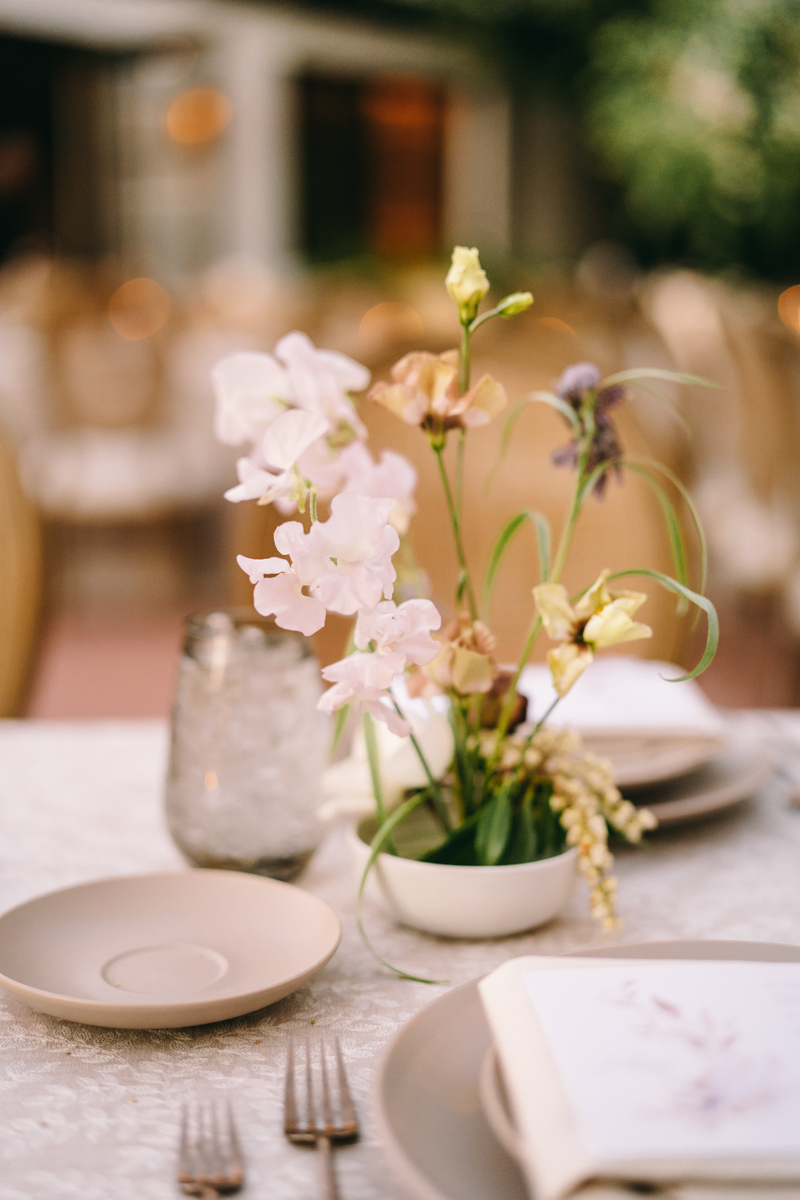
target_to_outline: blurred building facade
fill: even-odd
[[[234,255],[258,260],[281,272],[301,261],[365,253],[428,255],[455,241],[481,244],[488,256],[506,256],[512,243],[512,107],[504,84],[478,59],[444,41],[342,18],[325,18],[289,9],[195,0],[6,0],[0,5],[0,28],[9,57],[9,39],[28,39],[30,109],[20,128],[9,127],[0,138],[0,194],[5,162],[28,153],[44,156],[40,224],[51,224],[55,249],[66,254],[112,255],[169,286],[220,257]],[[46,109],[49,98],[53,120],[35,119],[34,108]]]

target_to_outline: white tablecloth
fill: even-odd
[[[285,1144],[281,1131],[281,1092],[286,1031],[315,1023],[340,1035],[365,1128],[362,1142],[339,1153],[342,1192],[346,1200],[398,1200],[401,1195],[374,1137],[369,1096],[376,1058],[399,1026],[443,990],[390,977],[365,952],[354,926],[354,885],[341,841],[334,833],[319,851],[300,883],[332,905],[344,923],[343,943],[332,961],[308,987],[266,1010],[234,1021],[181,1031],[125,1032],[76,1025],[37,1014],[0,993],[0,1200],[166,1200],[175,1196],[174,1171],[179,1109],[183,1100],[212,1093],[233,1098],[248,1162],[247,1196],[283,1200],[320,1196],[315,1155]],[[0,911],[50,889],[111,875],[180,868],[183,864],[166,831],[160,806],[168,733],[159,722],[0,723]],[[800,943],[800,810],[789,806],[787,781],[777,777],[758,798],[704,823],[658,834],[642,849],[625,849],[618,856],[623,940],[729,938]],[[529,953],[556,953],[605,940],[588,915],[582,886],[563,917],[539,932],[494,942],[462,943],[431,938],[393,925],[377,911],[366,912],[370,932],[385,957],[404,967],[459,983],[488,971],[508,957]],[[800,763],[800,714],[752,713],[735,716],[736,727],[772,742],[789,768],[794,746]]]

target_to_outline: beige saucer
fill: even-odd
[[[191,870],[186,872],[114,878],[60,890],[29,901],[0,916],[0,985],[35,1010],[73,1021],[116,1028],[175,1028],[218,1021],[248,1013],[279,1000],[305,984],[333,956],[342,935],[338,918],[324,902],[297,887],[261,877],[220,870]]]

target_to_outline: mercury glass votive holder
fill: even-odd
[[[187,618],[173,713],[171,746],[165,798],[168,825],[174,841],[187,858],[196,866],[240,870],[288,880],[299,874],[321,839],[322,773],[327,759],[328,719],[315,708],[322,691],[319,663],[306,637],[276,628],[275,623],[248,610],[231,609]]]

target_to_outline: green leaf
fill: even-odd
[[[497,461],[487,477],[485,488],[489,491],[507,451],[513,429],[518,418],[528,405],[533,402],[545,403],[557,410],[569,424],[576,437],[580,432],[580,424],[576,414],[570,405],[552,393],[541,391],[537,391],[529,394],[518,402],[510,411],[504,423],[501,439],[500,450]]]
[[[482,865],[492,866],[498,863],[504,851],[510,834],[512,817],[511,796],[513,785],[506,785],[479,811],[475,843],[477,858]]]
[[[580,432],[580,425],[577,415],[571,406],[564,400],[552,393],[544,391],[536,391],[523,398],[522,404],[526,401],[544,403],[557,410],[568,423],[576,435]]]
[[[699,543],[701,566],[699,590],[701,594],[705,594],[708,571],[708,550],[706,536],[697,508],[689,491],[681,479],[668,467],[659,461],[646,456],[638,455],[630,455],[626,457],[627,462],[639,462],[653,470],[660,471],[673,485],[680,494],[689,509]]]
[[[346,726],[351,706],[347,703],[338,710],[335,721],[333,734],[329,750],[329,762],[332,762]]]
[[[660,483],[654,477],[648,467],[627,458],[625,468],[643,478],[658,499],[663,513],[678,582],[688,586],[688,566],[685,546],[679,518],[673,505]],[[682,615],[688,608],[688,601],[684,598],[679,598],[677,612]]]
[[[702,377],[656,368],[633,368],[616,373],[601,380],[596,387],[598,391],[615,384],[622,384],[635,382],[644,379],[659,379],[682,384],[699,386],[716,390],[725,390],[723,386]]]
[[[692,437],[693,431],[677,404],[673,401],[660,390],[641,381],[634,382],[633,386],[638,388],[659,400],[672,414],[689,437]]]
[[[478,864],[475,847],[475,832],[478,814],[474,814],[460,826],[440,845],[421,856],[420,861],[444,864],[469,866]]]
[[[486,478],[485,489],[488,493],[507,451],[513,429],[517,419],[521,413],[527,406],[529,402],[524,398],[514,406],[509,413],[504,423],[501,438],[500,449],[497,461]]]
[[[667,590],[684,597],[706,613],[708,625],[707,641],[704,652],[699,662],[691,672],[668,681],[677,682],[695,678],[707,668],[715,655],[719,639],[719,623],[715,607],[707,598],[692,591],[687,587],[663,573],[648,568],[636,568],[614,573],[609,576],[609,581],[630,576],[641,576],[653,579]]]
[[[543,514],[533,510],[525,510],[511,518],[501,532],[493,549],[487,570],[482,599],[482,609],[487,615],[496,574],[504,553],[518,530],[528,521],[534,524],[536,532],[541,581],[547,580],[550,570],[551,535],[549,522]]]
[[[504,864],[510,865],[530,862],[535,859],[537,848],[537,841],[536,832],[532,816],[532,792],[530,792],[514,819],[512,831],[503,860]]]
[[[461,601],[468,583],[466,570],[462,569],[459,573],[457,581],[456,594],[457,603]]]
[[[400,977],[413,981],[432,984],[445,984],[448,980],[434,980],[413,975],[394,966],[382,958],[373,948],[364,929],[362,919],[362,907],[364,890],[368,876],[383,846],[391,836],[397,826],[426,799],[427,790],[416,794],[396,808],[381,825],[370,844],[370,854],[359,884],[356,909],[357,925],[364,944],[376,960]]]

